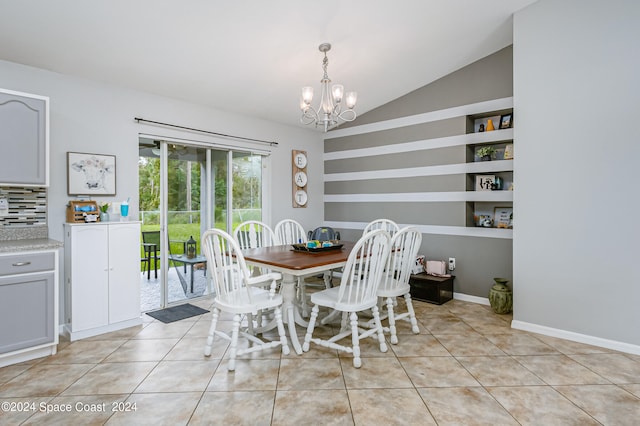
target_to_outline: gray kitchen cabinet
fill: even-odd
[[[25,93],[0,89],[0,145],[4,151],[0,158],[0,185],[49,186],[49,167],[48,163],[49,149],[49,98]]]
[[[58,342],[58,331],[57,327],[58,311],[58,251],[49,251],[0,254],[0,367],[11,364],[43,356],[55,354]]]

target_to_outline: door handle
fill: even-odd
[[[31,264],[30,260],[25,262],[17,262],[12,264],[12,266],[16,266],[17,267],[22,266],[26,266]]]

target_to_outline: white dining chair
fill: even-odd
[[[274,231],[266,224],[260,221],[251,220],[243,222],[236,227],[234,231],[234,237],[241,249],[246,249],[270,246],[275,245],[277,240]]]
[[[213,315],[204,351],[205,356],[211,356],[215,336],[230,341],[229,360],[227,368],[232,372],[235,368],[236,356],[275,347],[282,346],[282,353],[286,355],[290,353],[284,328],[281,309],[283,301],[282,295],[276,293],[276,281],[281,279],[281,274],[273,272],[257,276],[251,276],[238,243],[227,233],[218,229],[211,229],[204,232],[202,236],[202,250],[207,259],[207,267],[216,290],[212,311]],[[251,328],[252,321],[251,316],[262,310],[273,309],[278,330],[279,340],[269,341],[263,340],[253,335]],[[233,322],[231,334],[226,333],[217,329],[220,312],[233,313]],[[249,340],[251,344],[247,349],[238,349],[238,339],[241,335]],[[247,315],[250,326],[248,330],[240,329],[243,315]],[[268,286],[268,290],[261,287]]]
[[[395,233],[391,240],[391,249],[386,268],[377,292],[378,297],[386,304],[386,312],[381,315],[381,320],[388,318],[390,337],[390,341],[393,345],[398,343],[396,321],[403,320],[410,322],[413,333],[418,334],[419,330],[411,298],[409,280],[422,240],[422,235],[416,227],[405,227]],[[396,297],[404,297],[407,311],[399,314],[393,309],[397,306]],[[374,327],[375,323],[370,321],[369,326]]]
[[[310,349],[310,342],[323,346],[353,354],[353,366],[359,368],[362,364],[359,341],[376,333],[381,352],[388,351],[385,341],[377,304],[377,291],[388,260],[390,248],[390,236],[385,230],[375,230],[362,236],[352,249],[345,265],[339,286],[313,293],[310,298],[313,306],[302,350],[306,352]],[[313,336],[320,305],[343,313],[343,323],[339,333],[328,339]],[[358,323],[358,312],[370,309],[373,315],[374,328],[361,329]],[[336,343],[351,335],[351,345],[348,346]],[[345,324],[348,315],[349,324]]]
[[[263,222],[254,220],[251,220],[240,223],[234,230],[234,237],[241,250],[272,246],[277,244],[277,239],[275,233],[268,225]],[[256,276],[267,274],[271,272],[269,268],[254,267],[250,267],[251,275]],[[259,311],[256,317],[258,326],[262,328],[263,322],[262,311]]]
[[[386,231],[393,237],[394,234],[400,230],[399,225],[392,220],[388,219],[380,218],[382,219],[377,219],[370,222],[366,225],[363,231],[363,235],[373,230],[378,229],[382,229]]]
[[[274,228],[277,243],[281,245],[290,244],[306,243],[308,240],[304,227],[298,222],[292,219],[284,219],[277,223]]]
[[[278,244],[282,245],[304,243],[308,242],[308,235],[302,225],[293,219],[284,219],[276,224],[274,230]],[[297,297],[297,302],[300,307],[301,313],[303,317],[308,317],[310,312],[306,290],[307,286],[318,286],[318,283],[306,282],[305,279],[313,275],[298,277],[296,292]],[[331,272],[329,271],[324,273],[323,278],[325,278],[323,288],[331,288]]]

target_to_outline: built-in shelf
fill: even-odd
[[[353,182],[455,175],[467,177],[460,191],[393,192],[334,194],[325,194],[323,202],[328,203],[435,203],[458,202],[465,221],[458,226],[418,225],[423,233],[508,239],[512,239],[512,229],[477,227],[473,217],[477,206],[484,210],[496,208],[513,208],[513,159],[502,159],[502,155],[491,161],[478,161],[476,154],[478,147],[490,145],[503,153],[514,141],[514,129],[510,128],[479,132],[475,131],[479,122],[488,118],[494,119],[496,128],[499,127],[500,116],[513,113],[513,97],[481,102],[374,123],[340,129],[327,133],[325,140],[383,131],[454,118],[465,118],[465,123],[459,134],[441,137],[368,147],[327,152],[323,156],[324,161],[335,161],[358,158],[394,155],[401,153],[418,156],[429,155],[429,151],[444,148],[456,148],[455,152],[460,152],[460,147],[465,147],[459,163],[385,169],[350,171],[324,174],[323,182]],[[475,190],[475,178],[484,175],[494,175],[504,183],[500,190]],[[346,222],[326,222],[328,226],[350,229],[362,229],[366,224]]]
[[[513,158],[503,159],[503,158],[509,144],[513,154],[513,128],[499,129],[501,115],[511,114],[510,124],[513,124],[513,109],[512,105],[508,108],[503,108],[467,115],[466,135],[471,143],[467,144],[467,151],[466,158],[468,167],[466,189],[477,196],[469,197],[466,204],[466,226],[475,229],[483,229],[478,233],[511,231],[511,229],[497,228],[496,224],[495,211],[513,213],[513,191],[504,191],[504,189],[513,189]],[[478,157],[478,148],[490,146],[496,149],[500,153],[497,160],[481,161]],[[480,122],[484,126],[488,119],[492,119],[497,130],[478,132]],[[488,190],[481,180],[483,176],[487,183],[495,182],[494,189],[497,185],[500,190]],[[480,226],[488,218],[492,219],[493,227]],[[510,194],[499,197],[498,194],[506,193]],[[478,187],[486,189],[479,191]]]

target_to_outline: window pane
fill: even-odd
[[[262,156],[249,153],[234,152],[232,161],[233,195],[233,225],[234,229],[240,223],[247,220],[262,220]]]

